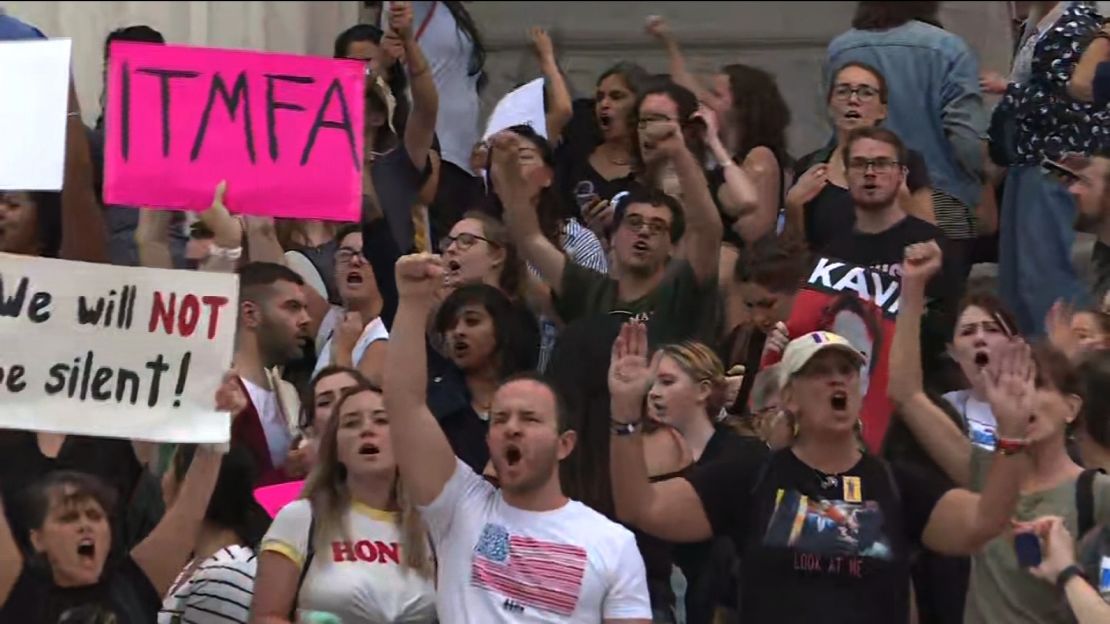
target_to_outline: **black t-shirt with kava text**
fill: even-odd
[[[933,508],[947,487],[899,465],[890,465],[866,453],[853,468],[840,475],[824,475],[800,461],[788,448],[761,462],[757,457],[733,457],[698,467],[686,477],[696,490],[715,534],[732,536],[743,562],[740,613],[745,624],[780,624],[784,622],[819,622],[823,624],[891,624],[909,621],[910,552],[918,545]]]

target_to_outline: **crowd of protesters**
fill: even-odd
[[[1110,265],[1110,28],[1092,2],[1016,2],[1012,68],[981,68],[970,47],[938,21],[939,2],[858,2],[850,29],[829,43],[821,88],[832,130],[824,147],[799,157],[787,150],[790,104],[764,69],[735,62],[705,76],[693,73],[666,20],[650,15],[642,27],[667,53],[667,73],[654,74],[625,58],[597,77],[595,93],[575,100],[544,29],[529,32],[545,81],[546,132],[518,124],[481,140],[479,110],[487,49],[464,2],[388,2],[377,24],[359,24],[337,35],[334,56],[367,63],[361,222],[351,223],[238,216],[219,185],[210,209],[196,215],[103,203],[104,119],[87,129],[71,85],[61,192],[0,192],[0,253],[121,265],[237,273],[239,286],[233,365],[214,401],[232,416],[229,445],[183,445],[0,429],[0,622],[72,623],[718,622],[1110,623]],[[107,36],[112,41],[168,42],[149,26],[129,26]],[[35,28],[0,14],[0,40],[42,37]],[[1097,237],[1091,257],[1072,262],[1077,231]],[[996,262],[998,282],[968,280],[974,265]],[[292,493],[280,505],[259,494],[276,488]]]

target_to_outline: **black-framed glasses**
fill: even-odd
[[[479,241],[483,241],[492,246],[498,246],[496,243],[484,237],[469,233],[461,233],[456,236],[445,236],[440,241],[439,248],[441,252],[445,251],[453,244],[457,244],[459,250],[464,251],[472,247]]]
[[[855,172],[866,172],[869,168],[873,169],[876,173],[887,173],[895,169],[900,164],[899,160],[881,157],[872,159],[864,158],[851,158],[848,163],[848,168]]]
[[[638,214],[632,214],[625,217],[622,221],[622,225],[632,231],[638,233],[646,226],[649,234],[653,236],[661,235],[669,231],[670,224],[660,219],[646,219]]]
[[[337,265],[350,265],[356,255],[364,261],[367,261],[362,250],[346,247],[341,247],[334,255],[334,260]]]
[[[860,102],[868,102],[872,101],[879,96],[879,90],[868,85],[860,85],[854,86],[846,83],[842,83],[835,86],[832,93],[834,99],[845,102],[849,100],[853,94],[857,96]]]

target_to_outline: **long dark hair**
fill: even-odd
[[[35,207],[38,238],[40,253],[41,257],[54,258],[59,257],[62,235],[61,193],[50,191],[39,191],[28,193]]]
[[[852,22],[852,27],[861,30],[885,30],[900,26],[910,21],[915,20],[930,24],[937,27],[942,27],[938,17],[940,2],[936,1],[869,1],[858,1],[857,9]]]
[[[347,57],[349,47],[352,43],[362,41],[369,41],[379,46],[384,32],[377,26],[369,24],[358,24],[349,28],[338,35],[334,43],[333,54],[334,58],[340,59]]]
[[[1083,406],[1080,413],[1080,420],[1087,433],[1095,443],[1104,448],[1110,448],[1110,393],[1105,392],[1110,383],[1110,351],[1100,351],[1088,355],[1082,361],[1079,367],[1079,374],[1083,388]]]
[[[512,303],[500,289],[484,284],[469,284],[456,289],[442,304],[436,314],[434,322],[435,331],[442,336],[453,326],[463,308],[470,305],[478,305],[485,309],[491,318],[494,328],[496,358],[499,377],[505,379],[518,372],[535,369],[537,358],[536,346],[528,344],[528,339],[521,330],[518,315]]]
[[[786,130],[791,120],[790,110],[779,90],[774,76],[759,68],[741,64],[730,64],[721,69],[728,76],[733,105],[730,114],[734,116],[734,122],[739,131],[739,145],[735,146],[736,156],[742,159],[755,147],[763,146],[769,148],[781,162],[787,161],[787,147]]]
[[[596,82],[596,87],[600,87],[601,83],[611,76],[619,76],[632,93],[634,98],[638,98],[640,94],[652,81],[652,77],[650,73],[638,64],[627,61],[620,61],[602,72]],[[637,119],[637,107],[633,106],[629,111],[626,121],[630,132],[635,132]],[[601,133],[600,128],[597,128],[597,135],[600,143]],[[597,122],[595,117],[594,121],[595,127]]]
[[[234,532],[242,543],[254,549],[261,541],[270,524],[270,518],[252,496],[256,470],[250,454],[242,446],[232,446],[222,459],[218,477],[205,514],[205,521],[223,529],[228,529]],[[196,445],[182,445],[177,448],[173,458],[173,477],[180,487],[195,456]]]
[[[463,32],[470,40],[472,44],[472,52],[468,66],[468,76],[478,76],[478,92],[483,91],[489,79],[484,71],[487,52],[480,32],[476,24],[462,2],[458,1],[442,1],[441,3],[448,9],[455,21],[457,29]]]

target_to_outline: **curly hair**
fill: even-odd
[[[769,148],[779,159],[785,159],[787,152],[786,130],[791,120],[790,110],[779,90],[774,76],[764,70],[741,64],[733,64],[723,67],[722,72],[728,76],[733,103],[731,113],[735,125],[739,130],[739,145],[735,146],[736,154],[742,157],[756,147],[763,146]]]

